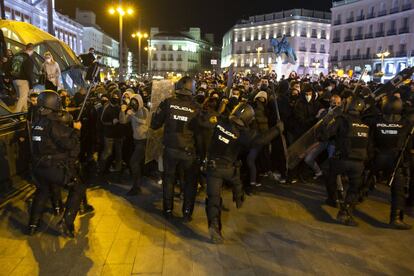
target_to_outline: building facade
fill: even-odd
[[[384,80],[391,79],[394,75],[408,66],[414,65],[414,0],[346,0],[333,2],[331,35],[332,39],[330,54],[330,63],[332,69],[341,69],[348,71],[361,72],[365,67],[372,78],[379,78],[383,77]]]
[[[96,24],[96,17],[95,12],[76,9],[76,20],[84,26],[84,30],[83,47],[82,52],[84,53],[88,52],[89,48],[94,48],[96,54],[102,56],[102,63],[108,67],[117,68],[119,67],[119,42],[108,35]]]
[[[152,73],[163,73],[167,72],[186,73],[192,73],[213,70],[220,57],[219,50],[214,44],[213,35],[209,34],[203,40],[201,37],[201,30],[198,28],[190,28],[188,32],[178,32],[174,33],[170,32],[162,32],[157,28],[151,28],[150,37],[148,42],[150,51],[148,58],[148,67]]]
[[[30,23],[45,31],[48,31],[47,12],[47,1],[31,0],[5,0],[5,11],[6,19],[21,21]],[[83,50],[83,26],[79,23],[72,19],[55,11],[54,14],[54,20],[55,36],[66,43],[73,49],[75,53],[80,54]]]
[[[294,50],[297,56],[296,64],[290,66],[290,70],[294,70],[300,73],[311,73],[324,72],[328,70],[331,14],[326,12],[315,11],[300,9],[295,9],[262,15],[252,16],[247,20],[242,20],[228,31],[223,38],[221,65],[222,68],[228,67],[233,62],[237,71],[260,70],[264,68],[274,67],[276,63],[276,58],[270,43],[271,38],[277,38],[280,40],[285,35],[290,45]]]

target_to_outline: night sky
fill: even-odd
[[[326,0],[247,0],[240,1],[234,0],[129,0],[131,1],[124,0],[125,5],[133,6],[136,12],[133,16],[125,20],[125,31],[124,35],[128,35],[128,44],[133,44],[130,34],[139,28],[139,20],[141,20],[142,30],[149,31],[150,27],[160,27],[161,30],[176,31],[185,30],[190,27],[200,27],[203,33],[214,33],[217,45],[221,45],[222,35],[232,27],[239,19],[246,18],[251,15],[255,15],[268,13],[295,8],[299,8],[312,9],[324,11],[330,11],[332,0]],[[93,10],[97,15],[97,24],[101,26],[106,32],[118,40],[118,22],[116,17],[108,14],[107,10],[112,4],[116,5],[120,1],[112,0],[55,0],[57,10],[74,18],[76,8]],[[242,4],[251,1],[251,5]]]

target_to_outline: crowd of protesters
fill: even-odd
[[[241,178],[246,194],[254,194],[265,181],[299,185],[304,181],[326,184],[328,193],[326,203],[340,209],[337,220],[348,225],[355,225],[351,209],[356,206],[340,207],[342,203],[356,205],[356,200],[342,202],[337,187],[332,187],[332,177],[343,176],[344,184],[348,181],[358,201],[362,201],[370,190],[375,189],[376,184],[387,179],[393,169],[382,167],[374,162],[381,148],[374,131],[378,129],[378,118],[386,114],[399,115],[399,120],[390,122],[406,127],[413,125],[414,101],[414,82],[409,80],[381,99],[376,99],[374,92],[383,85],[375,82],[366,83],[358,79],[334,74],[313,76],[299,75],[294,72],[280,78],[273,70],[266,73],[213,73],[197,74],[191,78],[195,85],[195,89],[187,88],[192,94],[191,98],[198,106],[197,119],[199,123],[193,131],[198,165],[209,158],[209,148],[218,122],[223,118],[231,118],[240,104],[252,106],[254,117],[247,127],[259,135],[265,134],[282,121],[284,125],[281,135],[265,145],[260,144],[244,149],[239,157],[242,162]],[[93,87],[81,119],[79,159],[89,177],[98,176],[94,184],[107,184],[110,175],[115,173],[129,175],[131,187],[126,196],[140,195],[145,175],[156,179],[157,183],[162,184],[162,164],[144,164],[146,148],[153,124],[150,112],[151,106],[152,80],[118,82],[106,80]],[[281,137],[286,137],[286,147],[291,146],[328,114],[332,114],[333,110],[341,110],[344,118],[353,117],[359,125],[370,129],[370,146],[363,144],[369,154],[361,162],[365,165],[360,176],[356,178],[347,171],[335,171],[334,161],[339,155],[338,147],[340,132],[330,132],[330,124],[322,128],[315,142],[305,152],[299,153],[304,162],[298,165],[300,169],[287,168],[284,144]],[[60,87],[60,69],[47,52],[44,67],[48,88],[58,92],[64,110],[76,117],[86,96],[86,89],[81,89],[73,96]],[[28,103],[28,117],[33,123],[37,117],[36,93],[29,94],[32,82],[28,68],[19,76],[3,76],[3,86],[13,81],[19,97],[15,110],[22,111]],[[404,204],[396,209],[399,215],[391,214],[391,225],[398,229],[409,229],[408,225],[402,222],[402,209],[414,205],[414,184],[408,181]],[[414,171],[414,153],[411,142],[406,149],[404,164],[408,171]],[[206,187],[205,175],[200,173],[197,179],[198,190],[203,191]],[[90,68],[94,64],[92,48],[90,53],[84,56]],[[182,189],[185,180],[177,169],[177,182]],[[34,49],[28,45],[25,54],[29,57]],[[397,176],[411,180],[404,172]],[[393,155],[393,165],[398,160],[398,155]],[[177,91],[184,89],[180,82]],[[362,177],[368,171],[371,177]],[[366,137],[359,129],[357,134]],[[5,59],[2,66],[8,66]],[[346,155],[347,160],[355,160]]]

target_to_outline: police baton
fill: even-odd
[[[289,167],[289,155],[288,151],[286,138],[283,132],[280,132],[280,135],[282,143],[285,159],[286,162],[285,167],[286,167],[285,176],[287,179]],[[272,94],[274,98],[275,110],[277,118],[277,122],[281,122],[281,118],[279,108],[277,96],[275,92],[275,88],[274,88],[276,84],[277,83],[273,82],[272,87]]]
[[[82,114],[83,113],[88,99],[92,90],[92,88],[96,87],[97,83],[95,80],[97,77],[100,71],[100,69],[99,65],[95,67],[92,76],[92,82],[89,87],[86,95],[81,106],[80,112],[79,113],[75,121],[78,122],[80,121]]]

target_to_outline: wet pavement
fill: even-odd
[[[198,197],[193,221],[187,225],[180,222],[180,201],[176,199],[175,212],[177,218],[171,222],[166,222],[161,215],[161,186],[147,180],[143,194],[137,197],[125,197],[128,186],[116,185],[88,190],[89,201],[96,209],[95,213],[78,218],[76,222],[77,236],[72,240],[59,237],[55,229],[58,218],[45,214],[42,232],[33,237],[24,236],[24,231],[28,220],[26,199],[18,197],[0,210],[0,275],[176,275],[410,275],[414,275],[414,230],[398,232],[388,228],[389,211],[388,192],[384,186],[356,209],[356,216],[359,226],[354,228],[336,224],[334,219],[337,209],[323,205],[324,189],[316,184],[301,184],[290,186],[268,183],[263,186],[258,194],[247,199],[243,208],[236,211],[229,191],[224,191],[224,203],[231,210],[223,213],[223,232],[226,242],[222,245],[214,245],[209,242],[204,207],[204,193]],[[406,220],[414,224],[412,216]]]

